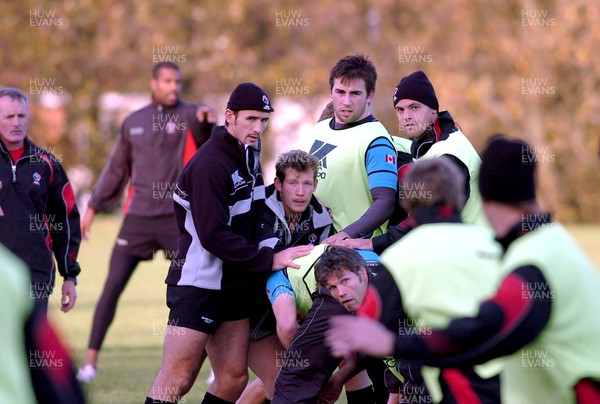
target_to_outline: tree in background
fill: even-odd
[[[197,99],[194,95],[229,93],[238,82],[251,80],[260,83],[274,98],[285,96],[301,105],[311,104],[315,112],[324,106],[321,96],[327,93],[328,68],[342,55],[358,52],[368,54],[377,66],[380,77],[375,100],[375,113],[393,134],[399,133],[390,98],[398,79],[418,69],[425,70],[437,89],[442,109],[449,104],[477,149],[483,146],[488,136],[498,131],[525,138],[533,147],[539,161],[541,200],[564,221],[597,221],[600,216],[600,181],[598,159],[600,108],[600,76],[594,72],[600,63],[597,47],[600,43],[600,6],[590,0],[553,1],[519,0],[485,3],[474,0],[426,0],[416,3],[381,0],[349,2],[322,0],[318,2],[249,0],[203,1],[66,0],[61,2],[26,0],[19,2],[5,2],[0,18],[0,55],[3,61],[2,83],[28,91],[36,108],[30,132],[39,143],[55,147],[67,167],[83,163],[97,175],[105,162],[118,130],[99,130],[99,101],[105,92],[137,93],[147,87],[147,72],[154,63],[167,59],[180,63],[187,79],[185,98]],[[56,94],[64,117],[50,126],[48,112],[53,106],[38,102],[43,92]],[[280,153],[280,146],[269,146],[280,133],[272,131],[267,137],[266,152]],[[280,120],[297,120],[297,110],[292,110]]]

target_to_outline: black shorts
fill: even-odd
[[[265,306],[261,299],[261,295],[266,299],[264,289],[249,288],[217,290],[204,289],[192,286],[181,286],[167,285],[167,305],[170,309],[168,324],[188,328],[208,334],[214,334],[221,323],[249,318],[259,318],[265,311]]]
[[[271,304],[265,294],[266,302],[261,302],[262,306],[266,303],[268,305],[263,309],[257,309],[250,315],[250,340],[259,340],[276,332],[276,319]]]
[[[126,215],[114,247],[116,249],[123,249],[130,254],[139,257],[143,260],[148,260],[153,258],[155,253],[159,250],[163,250],[165,254],[165,259],[173,259],[177,251],[179,233],[176,222],[175,215],[171,215],[154,217],[145,217],[133,215]]]

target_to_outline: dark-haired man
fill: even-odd
[[[439,103],[433,86],[424,72],[417,71],[401,79],[395,90],[393,97],[394,108],[405,138],[412,140],[411,151],[412,157],[416,160],[441,156],[446,156],[458,167],[465,177],[465,190],[466,202],[461,215],[465,223],[486,224],[481,205],[481,199],[479,194],[477,180],[479,167],[481,160],[470,142],[454,122],[448,111],[439,111]]]
[[[411,141],[410,154],[414,161],[443,156],[447,158],[457,167],[464,177],[464,190],[466,201],[461,216],[465,223],[488,226],[481,204],[477,181],[481,160],[471,143],[456,124],[448,111],[439,111],[439,103],[433,85],[423,71],[416,71],[400,80],[393,94],[393,104],[404,138]],[[371,239],[354,239],[338,241],[337,244],[353,248],[372,250],[380,254],[419,224],[416,218],[409,216],[406,220],[389,228],[387,233]],[[402,177],[412,164],[406,164],[398,170],[399,182],[402,183]],[[398,189],[400,198],[414,190]]]
[[[185,164],[207,139],[217,118],[217,111],[208,105],[188,103],[180,100],[182,85],[182,74],[180,68],[172,62],[161,62],[154,66],[150,82],[152,102],[127,117],[122,124],[120,136],[108,162],[96,184],[81,224],[84,239],[88,239],[95,212],[108,210],[121,200],[124,188],[129,185],[128,197],[124,209],[125,217],[111,256],[108,276],[95,311],[86,357],[78,375],[79,381],[88,382],[95,378],[98,356],[104,339],[115,314],[118,300],[139,262],[153,258],[158,250],[163,250],[169,260],[176,254],[178,233],[173,208],[172,193],[179,174]]]
[[[379,321],[393,331],[403,324],[419,324],[425,336],[430,328],[440,324],[444,325],[455,316],[472,313],[482,299],[490,296],[497,286],[500,274],[498,268],[500,248],[493,240],[491,231],[480,226],[461,223],[460,212],[464,206],[463,175],[449,159],[441,157],[417,162],[404,178],[407,189],[419,189],[406,195],[402,206],[421,224],[384,252],[380,260],[385,266],[370,282],[371,286],[368,291],[364,284],[346,281],[340,274],[343,268],[330,257],[328,266],[316,266],[317,280],[331,291],[333,296],[350,310]],[[462,402],[470,397],[483,402],[499,402],[498,368],[493,363],[480,368],[447,369],[440,373],[433,369],[423,369],[422,374],[419,366],[409,366],[399,362],[404,380],[401,393],[404,402],[441,402]]]
[[[302,148],[319,158],[320,163],[319,180],[320,185],[315,195],[331,210],[335,229],[338,233],[327,240],[328,244],[347,237],[370,237],[385,232],[387,221],[393,212],[396,197],[397,181],[396,152],[390,135],[383,125],[372,115],[371,106],[375,92],[377,74],[374,64],[363,55],[351,55],[340,59],[331,70],[329,79],[331,100],[333,109],[333,118],[321,121],[314,127]]]
[[[267,308],[269,303],[264,292],[266,280],[272,270],[295,265],[292,260],[309,252],[312,246],[300,246],[275,253],[271,247],[261,242],[260,219],[265,208],[265,192],[260,161],[260,140],[274,110],[266,93],[254,83],[242,83],[232,92],[225,111],[225,125],[214,128],[210,138],[199,150],[182,172],[173,197],[179,233],[177,255],[171,264],[167,278],[167,304],[170,308],[161,369],[150,390],[145,403],[173,403],[178,401],[191,389],[203,362],[206,348],[215,377],[202,403],[233,403],[238,399],[247,383],[248,350],[250,338],[250,319]]]

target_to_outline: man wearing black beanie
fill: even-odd
[[[457,126],[448,111],[439,112],[439,103],[433,85],[423,71],[416,71],[400,80],[393,95],[393,104],[400,126],[405,138],[412,140],[411,153],[415,160],[434,157],[445,156],[455,163],[466,177],[465,190],[467,200],[461,216],[465,222],[485,225],[477,183],[477,174],[481,160],[470,142]]]
[[[600,301],[597,296],[600,285],[600,274],[561,225],[551,221],[550,213],[544,213],[536,200],[535,185],[535,167],[537,159],[530,146],[521,141],[496,136],[492,139],[482,156],[480,183],[484,210],[504,251],[500,271],[503,278],[494,296],[482,302],[473,317],[453,319],[444,330],[430,330],[425,337],[404,332],[400,338],[371,322],[354,321],[350,324],[337,323],[333,327],[332,346],[378,356],[392,354],[414,364],[429,365],[444,368],[462,366],[502,357],[504,362],[501,377],[501,402],[513,403],[551,402],[558,403],[600,403]],[[362,342],[354,330],[369,337],[367,343]]]
[[[465,205],[461,213],[462,220],[466,223],[489,226],[483,213],[477,180],[481,159],[468,139],[456,125],[448,111],[439,112],[439,103],[433,86],[424,71],[416,71],[400,80],[393,94],[393,103],[404,138],[411,140],[410,153],[413,160],[445,156],[464,174]],[[337,244],[349,247],[372,250],[379,254],[420,224],[419,219],[411,215],[402,222],[389,228],[388,232],[371,239],[363,239],[357,238],[340,241]],[[406,164],[398,169],[399,197],[403,196],[402,178],[412,164]]]
[[[172,260],[166,280],[167,288],[167,301],[170,311],[165,337],[165,346],[162,367],[146,399],[146,403],[176,403],[190,390],[203,363],[205,348],[216,377],[204,398],[203,403],[233,403],[238,399],[248,380],[247,361],[250,332],[249,318],[263,313],[270,304],[264,292],[267,278],[271,271],[289,266],[298,267],[291,261],[309,252],[312,246],[304,246],[287,249],[275,254],[272,248],[260,244],[260,219],[265,205],[265,194],[260,163],[260,139],[274,110],[266,93],[254,83],[241,83],[231,94],[225,113],[225,126],[218,126],[213,129],[210,139],[201,147],[181,173],[173,198],[177,223],[180,231],[177,256]]]
[[[497,201],[511,203],[521,203],[536,200],[535,179],[536,158],[529,145],[519,140],[510,140],[499,134],[491,138],[489,146],[484,152],[482,165],[480,170],[479,181],[480,192],[483,199],[489,201]]]

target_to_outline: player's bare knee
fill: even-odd
[[[229,379],[232,386],[242,386],[242,390],[247,385],[249,378],[247,371],[246,372],[240,373],[233,373],[229,375]]]
[[[180,397],[186,394],[190,390],[193,385],[194,379],[192,376],[194,373],[187,370],[184,366],[171,369],[161,369],[157,381],[151,390],[151,397],[169,395]]]
[[[247,371],[245,372],[228,372],[222,375],[215,375],[216,377],[214,382],[215,386],[218,390],[222,390],[230,392],[235,392],[241,394],[247,384],[249,379]]]

